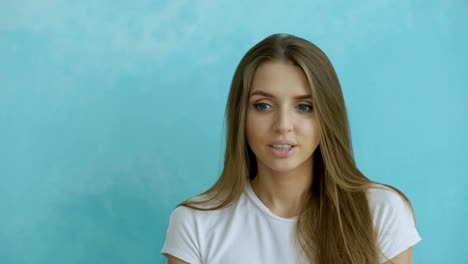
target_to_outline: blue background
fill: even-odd
[[[293,3],[264,1],[63,1],[59,0],[27,1],[3,1],[0,5],[0,263],[165,263],[160,253],[170,213],[178,202],[205,190],[214,183],[221,171],[224,152],[224,109],[231,79],[238,62],[249,48],[269,34],[280,32],[296,34],[315,43],[327,53],[335,66],[341,81],[348,109],[357,164],[371,179],[394,185],[406,193],[415,206],[418,226],[423,241],[414,248],[415,263],[466,263],[467,170],[468,164],[467,122],[468,10],[466,1],[297,1]]]

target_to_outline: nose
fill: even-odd
[[[279,134],[290,133],[293,129],[293,118],[292,114],[286,109],[277,112],[275,116],[274,127],[274,131]]]

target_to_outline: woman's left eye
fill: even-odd
[[[305,104],[301,104],[298,106],[301,111],[306,111],[304,112],[311,111],[312,111],[312,106],[310,105]]]

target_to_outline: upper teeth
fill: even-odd
[[[274,148],[278,148],[283,149],[291,148],[293,146],[289,145],[273,145]]]

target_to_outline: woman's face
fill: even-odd
[[[319,127],[311,97],[311,91],[306,77],[301,68],[289,62],[279,61],[262,63],[255,72],[249,97],[246,121],[246,135],[248,143],[256,157],[259,171],[269,171],[279,173],[285,173],[303,169],[307,171],[312,165],[312,155],[319,143]]]

